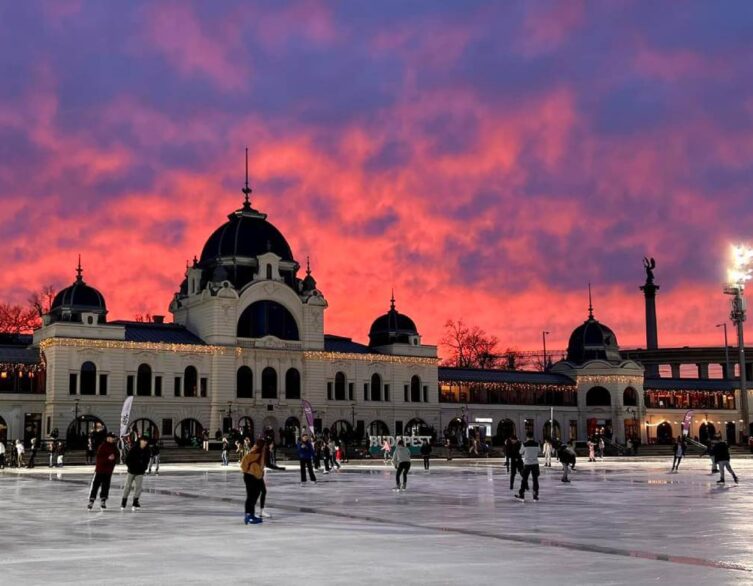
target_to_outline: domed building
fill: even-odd
[[[303,413],[303,400],[311,403],[315,417],[310,425],[317,432],[347,437],[351,441],[402,434],[406,429],[438,429],[437,347],[422,345],[414,321],[396,311],[393,299],[390,311],[372,324],[368,346],[344,337],[324,334],[324,314],[328,304],[313,275],[307,258],[305,275],[299,276],[300,267],[286,238],[267,216],[250,205],[251,190],[246,182],[243,202],[206,240],[199,255],[189,264],[169,306],[172,324],[157,315],[151,323],[108,319],[104,296],[85,282],[79,266],[75,283],[58,293],[33,339],[47,370],[46,395],[38,407],[46,436],[57,427],[74,448],[96,429],[117,430],[121,407],[127,397],[134,396],[128,431],[159,439],[165,444],[191,445],[204,435],[236,429],[249,435],[269,434],[288,445],[309,425]]]

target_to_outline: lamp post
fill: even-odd
[[[543,353],[543,367],[541,371],[546,372],[548,368],[547,352],[546,345],[546,337],[550,332],[546,331],[542,331]]]
[[[748,398],[746,384],[746,371],[743,324],[746,318],[746,308],[743,293],[746,282],[751,279],[753,272],[753,249],[743,245],[733,245],[731,249],[731,264],[728,269],[727,285],[724,289],[724,293],[732,296],[730,319],[737,327],[739,358],[740,402],[743,421],[743,434],[748,436],[750,419],[748,409]]]
[[[727,379],[731,378],[730,371],[729,349],[728,342],[727,330],[727,326],[726,321],[725,323],[717,324],[716,327],[723,327],[724,337],[725,359],[726,372],[724,378]]]

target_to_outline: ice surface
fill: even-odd
[[[542,468],[540,503],[515,501],[499,461],[437,463],[428,474],[414,461],[406,493],[394,493],[392,469],[380,464],[351,464],[339,472],[319,476],[319,485],[300,486],[296,462],[285,472],[267,472],[268,510],[274,517],[255,527],[242,524],[244,489],[240,472],[232,465],[163,465],[160,476],[146,476],[141,511],[119,511],[123,474],[116,471],[107,512],[85,511],[91,467],[0,472],[0,518],[3,536],[0,551],[0,584],[218,584],[222,583],[331,584],[601,584],[742,584],[753,583],[753,551],[749,519],[753,509],[753,459],[732,461],[742,483],[717,486],[706,459],[685,459],[678,474],[669,474],[670,461],[609,460],[592,464],[580,461],[569,485],[560,482],[560,467]]]

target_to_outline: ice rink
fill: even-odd
[[[601,584],[753,584],[753,549],[749,518],[753,510],[753,459],[732,461],[742,481],[718,487],[716,475],[710,476],[708,460],[690,456],[677,474],[669,474],[670,461],[608,460],[591,464],[580,460],[571,484],[560,483],[560,468],[542,469],[540,502],[514,500],[500,461],[436,463],[427,474],[415,460],[405,493],[394,493],[392,469],[380,464],[346,464],[341,472],[319,476],[319,484],[301,487],[296,462],[284,472],[267,472],[268,508],[273,517],[258,525],[243,525],[244,486],[236,465],[163,465],[160,476],[145,477],[141,511],[118,510],[123,476],[116,471],[107,512],[85,510],[92,468],[8,470],[0,474],[0,517],[4,534],[0,551],[0,583],[4,585],[37,584],[334,584]]]

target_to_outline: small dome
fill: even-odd
[[[81,265],[79,260],[76,279],[72,285],[59,291],[53,300],[49,313],[53,321],[80,321],[82,312],[93,313],[100,316],[99,322],[103,322],[107,312],[106,305],[103,295],[96,289],[86,284],[83,279]]]
[[[602,360],[619,362],[621,358],[616,337],[611,329],[597,321],[590,312],[587,320],[573,331],[569,340],[566,360],[576,364],[582,364],[591,360]]]
[[[400,314],[395,308],[395,300],[393,295],[391,302],[391,306],[389,311],[375,320],[372,325],[369,332],[370,346],[378,346],[396,343],[403,343],[408,344],[412,343],[411,338],[419,335],[414,321],[406,315]]]

